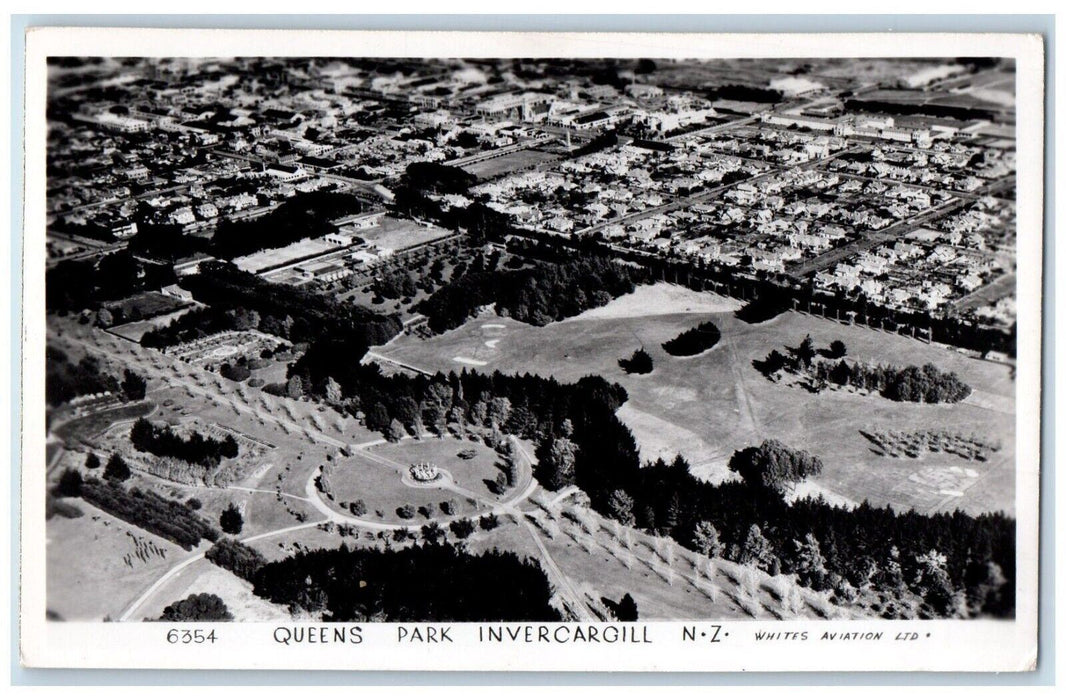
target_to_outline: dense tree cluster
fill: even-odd
[[[761,486],[779,492],[805,479],[818,475],[822,469],[822,464],[819,458],[805,451],[792,449],[777,440],[769,439],[758,446],[741,449],[734,453],[729,462],[729,468],[740,475],[747,483]]]
[[[429,327],[437,333],[459,326],[485,305],[494,304],[498,313],[534,325],[540,326],[579,314],[588,309],[604,305],[614,298],[633,291],[636,284],[645,281],[645,273],[638,268],[616,262],[605,256],[590,255],[557,262],[537,261],[531,267],[515,270],[471,271],[454,279],[418,305],[415,310],[427,316]]]
[[[268,282],[256,275],[245,273],[229,263],[209,263],[201,266],[200,273],[183,278],[183,285],[192,292],[197,301],[211,306],[216,314],[232,312],[234,320],[245,319],[245,323],[263,332],[287,339],[294,343],[328,338],[352,341],[365,347],[354,359],[361,357],[366,347],[383,343],[396,335],[403,328],[397,317],[380,315],[358,305],[342,303],[328,297],[295,287]]]
[[[428,544],[396,550],[347,549],[303,551],[283,560],[266,564],[255,577],[255,594],[276,603],[287,605],[292,609],[320,613],[325,621],[418,621],[422,622],[537,621],[556,621],[560,615],[548,604],[552,594],[548,579],[537,564],[509,552],[492,551],[481,554],[472,554],[449,545]]]
[[[305,238],[330,234],[338,230],[330,221],[347,215],[360,213],[365,206],[354,194],[319,191],[298,194],[263,216],[237,221],[221,220],[210,243],[210,251],[219,257],[227,259],[256,252],[263,249],[279,248]]]
[[[191,594],[186,598],[167,605],[158,621],[179,622],[221,622],[233,620],[233,616],[221,598],[214,594],[208,593]]]
[[[674,338],[662,344],[663,349],[668,353],[674,356],[693,356],[710,349],[716,345],[721,337],[720,331],[712,321],[706,321],[693,328],[684,331]]]
[[[234,539],[224,537],[218,539],[205,554],[206,559],[216,565],[227,570],[241,578],[250,581],[254,581],[255,576],[267,561],[257,550]]]
[[[939,104],[935,102],[902,102],[851,98],[844,101],[844,109],[849,112],[874,113],[874,114],[919,115],[935,117],[942,117],[964,121],[975,120],[986,120],[990,121],[996,118],[996,114],[993,110],[970,106]]]
[[[239,446],[231,434],[221,440],[215,439],[195,431],[187,436],[182,436],[166,425],[156,426],[145,418],[139,418],[132,427],[130,433],[130,439],[134,449],[163,457],[171,457],[191,463],[209,467],[217,466],[223,458],[236,458],[239,453]]]
[[[848,387],[873,392],[895,401],[930,403],[956,403],[968,397],[972,389],[953,372],[945,372],[930,364],[900,368],[889,365],[849,362],[842,357],[836,361],[818,360],[811,340],[808,335],[797,348],[786,348],[786,354],[774,349],[762,360],[753,361],[753,366],[769,378],[782,371],[807,377],[812,390],[819,391],[829,386]],[[836,341],[824,355],[833,356],[846,351],[842,343],[836,347]]]
[[[127,490],[116,483],[88,477],[81,484],[80,495],[87,502],[114,516],[190,550],[203,539],[214,541],[218,538],[218,533],[209,524],[199,517],[186,505],[177,501],[167,499],[154,493],[135,488]]]
[[[62,313],[98,307],[102,302],[119,299],[141,291],[157,290],[176,281],[171,266],[149,262],[136,257],[130,251],[122,250],[87,260],[72,260],[62,261],[47,271],[45,283],[46,308],[50,312]]]
[[[96,357],[89,355],[82,357],[77,363],[73,363],[63,351],[52,346],[46,346],[46,371],[45,394],[47,403],[53,406],[57,406],[79,396],[105,392],[118,392],[120,388],[118,378],[104,372],[100,362]]]

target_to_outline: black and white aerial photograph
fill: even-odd
[[[1015,59],[998,57],[737,59],[625,58],[228,58],[218,58],[50,57],[47,62],[45,444],[44,553],[46,619],[53,622],[488,623],[605,623],[620,631],[635,621],[823,621],[1014,620],[1019,616],[1018,473],[1016,431],[1018,228]],[[601,627],[556,627],[576,636]]]

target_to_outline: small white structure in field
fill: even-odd
[[[427,462],[420,462],[411,466],[410,471],[410,475],[413,480],[424,483],[434,481],[440,478],[440,472],[437,466]]]

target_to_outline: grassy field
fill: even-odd
[[[556,157],[545,152],[527,149],[510,154],[464,166],[463,169],[481,180],[487,180],[511,172],[552,160]]]
[[[336,508],[341,509],[339,503],[363,499],[369,511],[364,518],[393,523],[407,523],[416,527],[427,521],[422,515],[406,521],[395,510],[406,503],[418,508],[432,506],[437,517],[441,517],[440,503],[449,500],[456,502],[458,515],[470,515],[487,510],[487,506],[443,488],[431,486],[414,487],[405,485],[402,480],[410,466],[416,462],[427,461],[447,470],[457,485],[470,491],[487,501],[498,501],[484,482],[494,480],[499,471],[495,464],[498,460],[494,451],[480,443],[449,438],[441,439],[427,437],[422,440],[409,439],[398,443],[387,443],[369,448],[369,455],[357,450],[350,458],[338,459],[329,477]],[[468,448],[476,450],[474,459],[466,460],[456,457],[459,451]]]
[[[77,499],[76,504],[85,514],[75,519],[55,517],[46,522],[46,555],[47,609],[68,620],[101,620],[108,615],[114,618],[159,576],[187,555],[179,546],[114,517]],[[143,559],[137,557],[138,543],[151,543],[164,552],[165,556],[152,552]]]
[[[367,242],[381,249],[397,250],[430,241],[450,235],[452,231],[431,225],[424,225],[414,221],[389,217],[384,217],[379,225],[366,229],[357,229],[353,233]]]
[[[619,414],[636,435],[644,458],[669,457],[679,451],[689,459],[698,475],[714,482],[732,477],[725,465],[733,451],[771,437],[818,454],[826,465],[822,475],[804,489],[846,501],[886,504],[925,511],[961,508],[973,512],[999,510],[1014,513],[1014,384],[1010,368],[908,338],[790,312],[762,324],[751,325],[735,319],[723,299],[720,311],[709,312],[700,304],[720,299],[704,292],[685,304],[686,295],[659,284],[614,301],[608,306],[565,321],[538,328],[489,314],[480,316],[455,330],[427,340],[404,336],[377,350],[382,354],[430,371],[472,368],[482,371],[533,372],[571,382],[587,374],[599,374],[626,387],[630,398]],[[797,345],[808,332],[820,348],[839,338],[847,345],[849,358],[900,365],[933,363],[944,370],[954,371],[975,389],[973,398],[954,406],[905,404],[841,391],[813,395],[802,389],[771,383],[752,367],[752,360],[762,359],[773,349]],[[999,439],[1004,447],[986,463],[968,463],[952,456],[934,455],[913,461],[876,456],[858,430],[869,427],[884,430],[943,429]],[[714,349],[692,358],[673,358],[661,349],[661,343],[708,318],[715,321],[724,336]],[[626,375],[616,362],[642,346],[653,356],[655,370],[649,375]],[[664,296],[675,295],[674,307],[661,303]],[[967,476],[965,468],[978,472],[976,477]]]

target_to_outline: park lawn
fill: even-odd
[[[99,621],[108,616],[115,619],[149,586],[171,567],[190,554],[179,546],[98,509],[77,498],[71,501],[84,512],[84,516],[74,519],[54,517],[46,522],[46,608],[66,620]],[[132,555],[136,550],[134,537],[153,544],[165,553],[165,557],[154,553],[144,561]],[[131,554],[131,565],[124,563],[124,556]]]
[[[439,438],[427,435],[421,440],[408,439],[395,443],[385,443],[368,448],[373,453],[403,465],[411,465],[421,462],[428,462],[448,471],[456,485],[474,492],[487,501],[492,502],[503,500],[510,494],[506,492],[502,497],[495,495],[489,486],[503,469],[503,459],[497,452],[480,441],[459,439],[452,437]],[[465,450],[473,450],[475,454],[472,459],[459,458],[458,453]]]
[[[618,415],[633,431],[645,460],[684,454],[699,477],[716,482],[732,477],[726,463],[734,451],[772,437],[822,457],[825,468],[814,484],[849,501],[928,511],[961,508],[973,513],[1001,510],[1014,513],[1014,381],[1008,366],[974,359],[947,348],[892,334],[790,311],[762,324],[746,324],[727,311],[667,313],[670,309],[651,303],[645,316],[631,315],[641,306],[624,297],[580,316],[539,328],[486,313],[449,332],[424,340],[405,335],[377,351],[428,371],[458,371],[465,367],[484,372],[532,372],[570,382],[594,373],[625,386],[630,398]],[[770,382],[751,365],[774,349],[797,345],[808,332],[819,349],[840,338],[847,346],[849,359],[903,366],[931,362],[944,371],[954,371],[975,389],[974,397],[956,405],[939,406],[892,402],[878,396],[862,396],[846,391],[828,391],[815,395],[803,389]],[[942,429],[1000,440],[1004,448],[986,463],[966,462],[953,456],[937,455],[917,460],[901,460],[875,455],[858,431],[864,428],[887,430]],[[692,358],[671,357],[661,349],[661,343],[709,318],[719,326],[723,339],[712,349]],[[628,376],[616,363],[642,345],[654,359],[653,373]],[[961,478],[952,468],[976,470],[977,479]]]
[[[433,486],[412,487],[404,484],[401,479],[407,471],[407,464],[401,468],[380,463],[357,451],[349,458],[341,458],[335,462],[330,477],[331,491],[335,500],[326,502],[340,512],[349,513],[340,504],[363,500],[367,508],[367,513],[360,517],[367,520],[404,524],[417,528],[429,521],[419,513],[407,521],[395,512],[400,507],[408,503],[417,509],[423,506],[433,506],[433,520],[449,519],[472,515],[488,509],[444,488]],[[454,500],[457,506],[456,516],[445,516],[440,509],[440,502]]]

